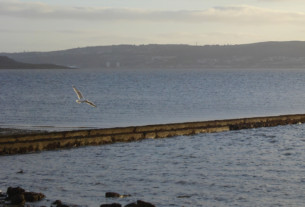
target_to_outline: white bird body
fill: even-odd
[[[80,104],[82,103],[86,103],[92,106],[92,107],[96,107],[96,105],[92,102],[84,98],[81,92],[74,86],[73,85],[73,90],[74,90],[78,97],[79,98],[75,101]]]

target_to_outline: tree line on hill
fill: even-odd
[[[124,45],[102,46],[77,48],[66,50],[47,52],[4,53],[0,54],[14,59],[18,61],[34,64],[41,64],[46,63],[78,68],[137,68],[141,69],[168,68],[262,68],[305,68],[305,42],[299,41],[291,41],[287,42],[266,42],[238,45],[208,45],[202,46],[180,45]]]

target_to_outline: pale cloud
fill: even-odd
[[[204,12],[201,16],[214,21],[237,23],[242,23],[249,24],[247,23],[256,24],[262,24],[287,23],[291,24],[298,23],[305,23],[305,13],[299,12],[288,12],[276,10],[262,8],[251,6],[244,6],[220,7],[212,8]]]
[[[2,0],[0,3],[0,15],[4,16],[35,19],[63,20],[66,19],[70,20],[97,21],[139,21],[162,22],[169,22],[205,23],[214,22],[240,24],[272,24],[276,23],[303,24],[305,23],[305,12],[289,12],[269,9],[245,5],[226,7],[218,7],[202,10],[150,10],[146,9],[124,8],[82,7],[77,7],[57,6],[36,2],[23,2],[16,0]]]
[[[163,43],[161,44],[166,44],[170,43],[174,44],[178,42],[182,42],[186,44],[195,45],[204,45],[208,43],[204,40],[209,40],[209,44],[227,44],[248,43],[249,38],[250,39],[257,40],[262,40],[262,36],[259,34],[250,33],[242,32],[204,32],[200,33],[184,32],[176,32],[172,33],[159,33],[155,38],[151,37],[153,41],[154,40]]]
[[[304,1],[302,0],[257,0],[255,1],[262,2],[290,2],[294,1],[295,2],[300,1]]]
[[[48,3],[42,3],[37,0],[0,0],[0,31],[1,37],[0,41],[1,49],[7,51],[37,50],[44,51],[86,46],[120,44],[166,44],[170,43],[175,44],[233,44],[263,41],[305,40],[302,29],[305,22],[305,11],[299,6],[288,11],[282,4],[271,3],[267,4],[239,5],[232,6],[228,0],[218,0],[220,7],[212,7],[217,4],[211,3],[202,7],[184,7],[180,6],[174,8],[186,8],[178,10],[168,6],[152,9],[148,7],[136,8],[125,8],[120,4],[117,8],[97,6],[93,7],[85,6],[75,6],[53,0]],[[231,2],[248,3],[262,1],[264,0],[232,0]],[[278,0],[265,0],[269,2]],[[281,5],[276,7],[269,5]],[[297,12],[299,10],[304,12]]]

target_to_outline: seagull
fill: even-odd
[[[96,107],[96,105],[83,97],[82,93],[74,86],[72,86],[74,91],[75,91],[76,95],[77,93],[78,99],[75,101],[80,104],[82,103],[86,103],[93,107]]]

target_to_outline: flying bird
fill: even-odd
[[[86,103],[92,106],[92,107],[96,107],[96,105],[90,101],[84,98],[81,92],[74,86],[72,86],[74,91],[75,91],[76,95],[77,93],[78,99],[75,101],[80,104],[82,103]]]

